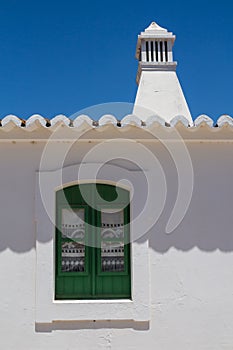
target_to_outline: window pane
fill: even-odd
[[[101,244],[101,267],[103,272],[123,272],[124,270],[124,243],[122,242],[116,242],[102,241]]]
[[[102,209],[101,212],[101,238],[103,239],[110,238],[114,238],[123,239],[124,237],[124,211],[121,209]]]
[[[61,266],[62,272],[84,272],[85,268],[85,245],[78,242],[64,242],[60,245],[62,245],[62,262]]]
[[[84,213],[84,209],[82,208],[77,209],[67,208],[63,208],[62,211],[62,225],[61,229],[63,238],[79,239],[83,240],[85,235],[85,230]]]

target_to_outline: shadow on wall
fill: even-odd
[[[174,169],[170,168],[166,175],[168,191],[167,201],[164,210],[157,223],[145,236],[149,239],[150,245],[155,251],[163,253],[173,247],[179,250],[186,251],[196,247],[203,251],[213,251],[217,249],[221,251],[229,252],[233,251],[233,217],[232,213],[233,203],[233,191],[232,180],[233,170],[231,149],[225,145],[221,144],[212,145],[196,144],[190,150],[194,172],[194,184],[191,202],[185,215],[182,221],[174,231],[169,234],[166,233],[166,226],[170,215],[174,206],[177,194],[177,185],[175,185],[177,177]]]
[[[232,231],[233,223],[233,217],[232,213],[233,203],[233,188],[232,183],[233,167],[231,159],[232,157],[230,147],[218,144],[214,150],[209,148],[214,146],[199,144],[201,145],[192,145],[190,151],[193,163],[194,175],[194,184],[193,193],[190,205],[182,221],[176,229],[169,234],[166,234],[166,226],[176,200],[177,192],[177,174],[175,166],[165,151],[161,150],[158,151],[162,166],[166,176],[167,188],[167,196],[164,209],[157,222],[152,229],[140,238],[139,243],[144,241],[149,238],[150,247],[156,251],[162,253],[166,252],[172,247],[180,250],[187,251],[195,247],[205,251],[213,251],[217,249],[224,251],[233,251],[233,235]],[[0,252],[8,248],[18,253],[22,253],[35,248],[36,226],[34,219],[35,212],[34,205],[34,200],[35,184],[34,173],[26,173],[21,166],[22,175],[19,169],[17,184],[14,182],[15,176],[9,169],[5,171],[8,176],[8,181],[5,185],[1,184],[1,195],[5,200],[0,212],[1,229],[0,238]],[[19,202],[20,198],[20,206],[14,204]],[[29,192],[29,197],[24,195]],[[156,193],[155,195],[155,206],[156,204]],[[20,182],[22,177],[24,181]]]
[[[39,333],[49,333],[56,330],[72,330],[93,329],[101,329],[105,328],[116,329],[133,329],[139,331],[145,331],[149,330],[149,322],[139,322],[123,320],[124,321],[117,321],[110,320],[106,321],[94,321],[76,322],[78,321],[63,322],[59,321],[46,324],[35,324],[35,331]]]
[[[170,249],[169,248],[174,247],[180,250],[186,251],[196,247],[204,251],[212,251],[218,249],[222,251],[233,251],[233,235],[232,230],[233,224],[232,205],[231,201],[233,197],[233,189],[225,187],[225,189],[213,183],[199,182],[198,187],[195,183],[191,203],[185,216],[177,228],[169,234],[166,233],[166,226],[173,207],[175,202],[176,196],[174,189],[168,190],[169,194],[163,211],[157,222],[152,229],[140,238],[138,242],[142,242],[149,238],[150,245],[155,251],[163,253]],[[9,210],[4,216],[3,220],[7,220],[9,223],[7,227],[1,230],[0,251],[2,251],[8,247],[15,252],[21,253],[29,250],[35,248],[35,223],[32,219],[34,214],[32,210],[24,213],[23,207],[17,210],[22,212],[22,216],[24,219],[20,225],[11,216],[13,212]],[[3,210],[0,215],[3,215]]]

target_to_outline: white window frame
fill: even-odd
[[[96,320],[123,320],[146,321],[150,321],[149,270],[149,253],[148,240],[143,240],[142,242],[132,241],[131,246],[131,285],[132,299],[94,300],[55,300],[55,229],[54,225],[55,221],[56,205],[55,195],[57,190],[75,184],[83,183],[83,181],[77,181],[77,176],[80,165],[73,165],[62,169],[62,185],[61,182],[61,169],[53,171],[45,171],[36,173],[36,228],[36,303],[35,307],[36,311],[36,323],[48,323],[56,321],[73,321]],[[132,172],[117,166],[109,165],[105,165],[104,175],[96,181],[96,179],[92,179],[84,180],[88,183],[94,182],[110,184],[117,184],[119,177],[122,179],[129,179],[132,175],[136,181],[140,186],[142,171]],[[130,217],[133,218],[136,203],[133,200],[130,207]],[[84,165],[91,174],[91,164]],[[133,225],[130,224],[130,233],[133,238]],[[131,192],[132,188],[126,188]]]

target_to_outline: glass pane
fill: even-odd
[[[64,242],[60,245],[62,245],[62,262],[61,266],[62,272],[83,272],[85,269],[85,245],[78,242]]]
[[[67,208],[63,208],[62,211],[62,237],[64,238],[79,239],[83,240],[85,235],[85,230],[84,213],[84,209],[82,208],[77,209]]]
[[[108,238],[114,238],[123,239],[124,237],[124,210],[122,209],[102,209],[101,212],[101,238],[103,239]]]
[[[103,272],[120,272],[124,271],[124,242],[118,242],[102,241],[101,244],[101,267]]]

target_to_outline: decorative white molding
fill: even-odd
[[[165,126],[165,120],[162,118],[156,115],[149,117],[146,121],[146,127],[148,128],[157,124],[160,126],[166,127]]]
[[[50,124],[51,122],[51,127],[55,126],[59,124],[62,124],[68,127],[70,126],[70,119],[66,117],[67,116],[60,114],[62,115],[58,115],[51,119]]]
[[[130,114],[131,115],[126,115],[121,121],[121,126],[123,127],[128,125],[132,125],[140,127],[142,126],[142,122],[141,119],[139,119],[136,115]]]
[[[229,115],[223,115],[219,117],[216,124],[217,124],[218,127],[223,127],[221,126],[227,125],[232,127],[233,125],[233,118]]]
[[[109,124],[113,124],[111,125],[117,126],[117,119],[115,118],[116,117],[110,114],[106,115],[101,116],[101,118],[99,120],[99,126],[103,126]]]
[[[178,62],[161,62],[157,63],[149,62],[139,62],[139,68],[138,66],[139,73],[139,77],[140,79],[141,72],[142,70],[147,71],[176,71],[177,63]]]
[[[183,116],[182,115],[178,115],[174,117],[170,122],[170,126],[173,127],[174,127],[179,124],[182,124],[183,126],[188,128],[190,124],[189,125],[189,120]]]
[[[84,128],[88,126],[91,127],[93,127],[93,121],[89,116],[85,115],[80,115],[76,117],[73,121],[73,127],[78,128]]]
[[[15,127],[21,127],[22,121],[21,119],[14,115],[7,115],[7,116],[3,118],[1,122],[2,126],[5,130],[5,131],[9,131],[13,129]]]
[[[98,125],[98,130],[102,130],[103,126],[110,125],[117,126],[118,124],[123,127],[130,126],[136,126],[144,129],[158,126],[159,127],[164,127],[165,129],[169,126],[170,128],[175,127],[179,124],[181,124],[192,132],[200,126],[203,128],[212,128],[215,133],[219,131],[220,132],[222,126],[226,125],[231,129],[233,126],[233,118],[229,115],[223,115],[218,118],[215,129],[213,126],[213,120],[207,115],[199,115],[193,123],[192,123],[182,115],[178,115],[171,119],[170,123],[166,123],[166,121],[158,115],[150,115],[144,122],[136,115],[131,114],[125,116],[122,120],[118,121],[114,115],[102,115],[99,120],[93,121],[88,115],[81,115],[75,118],[73,121],[64,115],[56,115],[53,119],[49,120],[40,115],[36,114],[31,116],[27,120],[23,120],[14,115],[8,115],[2,119],[0,129],[7,132],[12,131],[16,128],[28,131],[40,131],[41,127],[51,130],[60,123],[70,128],[74,128],[81,132],[86,129],[88,130],[95,129]]]
[[[40,115],[36,114],[35,114],[31,116],[26,120],[26,130],[29,131],[33,131],[42,126],[42,127],[46,127],[46,119]]]
[[[203,115],[198,116],[195,120],[194,122],[194,126],[197,127],[202,126],[200,125],[205,126],[213,127],[213,120],[208,116],[203,114]]]

